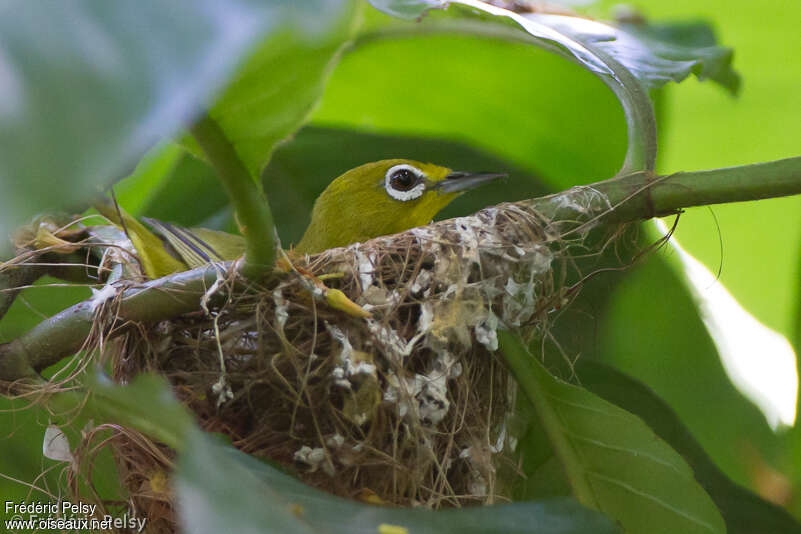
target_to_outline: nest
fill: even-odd
[[[117,380],[124,383],[145,370],[165,374],[181,401],[194,411],[203,430],[228,434],[234,446],[245,452],[284,465],[306,483],[341,496],[377,503],[435,508],[494,503],[511,499],[512,485],[520,476],[515,452],[516,434],[510,419],[515,402],[515,386],[497,353],[497,329],[504,328],[541,336],[547,327],[549,313],[562,306],[572,290],[565,283],[576,247],[582,247],[591,224],[574,221],[555,222],[526,202],[491,207],[475,214],[303,258],[291,258],[292,268],[269,277],[262,286],[245,288],[233,272],[220,272],[219,280],[204,298],[205,309],[156,324],[138,324],[103,347]],[[171,498],[164,482],[171,465],[172,451],[127,428],[112,438],[121,472],[136,510],[149,515],[149,527],[170,529]],[[584,222],[609,209],[607,199],[590,188],[578,188],[552,198],[552,207],[585,213]],[[321,286],[329,290],[339,290],[371,316],[358,317],[326,304]],[[116,322],[112,305],[97,316],[97,332],[108,330]]]

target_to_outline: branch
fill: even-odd
[[[776,161],[703,171],[683,172],[649,178],[648,173],[636,173],[593,184],[593,188],[606,195],[615,209],[604,216],[613,221],[632,221],[670,214],[685,208],[708,205],[747,201],[801,194],[801,156]]]
[[[197,122],[190,130],[211,164],[215,169],[235,208],[238,221],[246,241],[246,250],[242,272],[246,278],[255,279],[273,267],[275,256],[274,223],[268,202],[260,185],[251,175],[219,125],[208,114]]]
[[[672,213],[688,207],[801,194],[801,156],[772,162],[708,171],[678,173],[664,176],[655,176],[644,171],[586,186],[579,186],[555,195],[513,203],[505,206],[538,213],[553,221],[572,221],[582,223],[614,223],[641,220]],[[8,382],[33,377],[35,373],[80,350],[91,330],[94,319],[91,300],[78,304],[41,323],[15,341],[0,346],[0,379]],[[219,263],[176,274],[122,291],[117,317],[122,321],[159,321],[198,310],[202,294],[217,280],[220,267]],[[353,253],[345,248],[322,253],[340,256],[344,264]],[[410,239],[408,231],[392,237],[391,241]],[[449,221],[441,221],[431,226],[453,224]],[[485,219],[475,216],[477,226]],[[381,242],[388,242],[390,238],[382,237]],[[115,329],[114,335],[124,329]],[[231,263],[222,266],[230,269]]]
[[[12,342],[0,345],[0,380],[10,382],[33,377],[47,367],[81,350],[91,332],[95,317],[95,302],[91,299],[75,305],[43,321],[31,330]],[[229,262],[224,264],[211,264],[189,271],[178,273],[131,288],[121,290],[120,301],[117,317],[121,324],[127,321],[148,322],[164,320],[199,309],[201,298],[217,279],[222,269],[230,269],[233,265]],[[117,334],[125,329],[118,329]]]

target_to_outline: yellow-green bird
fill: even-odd
[[[310,223],[294,251],[303,254],[311,254],[428,224],[438,212],[463,192],[506,174],[455,172],[446,167],[404,159],[388,159],[365,164],[348,171],[332,181],[315,202]],[[205,229],[188,229],[150,219],[146,219],[160,239],[127,214],[121,211],[125,226],[142,261],[146,276],[156,278],[213,261],[237,259],[244,251],[245,245],[241,236]],[[100,204],[95,207],[112,222],[121,226],[116,207]],[[165,242],[167,247],[156,245]]]
[[[301,253],[315,253],[327,249],[364,241],[379,236],[401,232],[417,226],[428,224],[438,212],[463,192],[488,181],[505,175],[496,173],[477,173],[455,172],[446,167],[404,159],[388,159],[365,164],[348,171],[332,181],[315,202],[310,223],[295,250]]]

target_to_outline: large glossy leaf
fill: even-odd
[[[304,534],[312,533],[339,534],[463,534],[493,534],[501,532],[512,534],[550,534],[610,533],[619,531],[608,519],[568,498],[493,506],[437,511],[418,509],[389,508],[357,503],[328,495],[304,485],[295,479],[232,448],[220,445],[205,435],[196,433],[191,436],[173,481],[178,496],[178,512],[185,530],[198,534],[232,531],[247,533]]]
[[[618,59],[640,79],[645,80],[650,87],[660,87],[668,81],[680,82],[692,73],[700,80],[709,79],[721,85],[733,94],[739,93],[741,79],[739,75],[733,68],[733,48],[720,46],[709,23],[695,21],[690,22],[652,23],[645,25],[626,24],[621,26],[621,34],[617,38],[622,41],[621,48],[627,48],[625,42],[632,38],[640,42],[630,48],[635,50],[629,57],[619,53],[619,49],[603,47]]]
[[[581,502],[602,511],[619,522],[627,533],[722,533],[726,531],[724,522],[716,506],[694,477],[693,471],[679,454],[657,436],[641,419],[610,403],[583,388],[560,381],[549,374],[539,361],[529,354],[519,340],[508,333],[498,335],[504,356],[522,389],[534,407],[540,424],[548,438],[572,491]]]
[[[732,69],[733,50],[717,45],[715,37],[708,25],[701,22],[665,24],[622,24],[617,26],[589,19],[548,14],[531,14],[526,18],[538,21],[598,50],[618,62],[650,89],[659,88],[671,81],[680,82],[693,73],[700,80],[710,79],[735,94],[739,90],[740,78]]]
[[[780,437],[773,433],[759,410],[739,393],[727,378],[714,345],[685,286],[659,253],[634,269],[599,312],[594,356],[649,386],[675,410],[682,422],[728,477],[743,486],[754,489],[754,459],[760,457],[771,464],[780,459]]]
[[[522,43],[483,39],[466,35],[422,35],[411,39],[385,37],[377,40],[359,41],[343,58],[329,81],[320,106],[313,116],[312,124],[389,134],[458,141],[494,155],[539,176],[552,190],[560,190],[577,183],[587,183],[615,173],[625,153],[625,123],[622,112],[613,95],[590,73],[559,57]],[[395,157],[406,157],[399,147]]]
[[[579,65],[596,76],[611,89],[622,105],[628,132],[628,147],[621,171],[627,171],[653,168],[656,151],[656,128],[652,105],[643,87],[630,72],[606,54],[593,48],[591,44],[576,40],[572,35],[530,16],[526,16],[477,0],[456,0],[446,3],[447,13],[440,15],[441,10],[431,10],[427,2],[418,2],[419,16],[427,15],[424,23],[434,25],[431,31],[460,31],[498,38],[516,40],[537,46]],[[395,13],[395,0],[374,0],[372,4],[388,13]],[[575,17],[565,17],[567,26],[582,19]],[[400,0],[403,10],[407,10],[407,1]]]
[[[222,86],[251,46],[266,36],[286,47],[298,42],[312,48],[341,29],[343,16],[351,12],[351,4],[343,0],[317,0],[300,2],[241,0],[229,2],[182,0],[166,3],[152,0],[124,3],[90,0],[50,3],[15,0],[2,4],[0,20],[0,223],[2,235],[37,211],[75,205],[98,185],[128,173],[139,157],[160,139],[175,133],[207,103],[213,92]],[[282,65],[277,71],[291,77],[292,65]]]
[[[469,7],[474,13],[479,12],[507,19],[541,41],[538,45],[573,58],[589,70],[600,73],[614,74],[621,65],[649,89],[659,88],[669,81],[679,82],[694,73],[700,80],[711,79],[734,93],[739,89],[739,77],[732,69],[732,49],[717,46],[715,37],[709,25],[701,22],[662,24],[609,23],[579,15],[572,15],[547,9],[515,10],[515,4],[509,1],[507,9],[502,9],[503,2],[483,2],[479,0],[456,0],[449,2],[438,0],[370,0],[371,4],[383,12],[405,19],[420,19],[433,10],[443,10],[451,5]],[[618,80],[625,86],[628,80]]]
[[[448,6],[447,0],[369,0],[371,5],[384,12],[393,16],[412,20],[418,19],[424,15],[427,10],[432,9],[442,9]]]
[[[731,70],[731,51],[707,46],[678,45],[668,32],[639,30],[634,27],[618,28],[583,17],[537,13],[536,9],[531,13],[521,14],[476,0],[456,0],[446,3],[440,2],[397,0],[370,0],[373,5],[390,14],[404,17],[428,15],[433,31],[462,31],[500,38],[517,39],[544,48],[580,65],[600,78],[618,98],[624,110],[628,131],[628,148],[621,172],[654,167],[656,152],[656,126],[652,107],[646,89],[658,87],[670,79],[680,81],[694,71],[701,78],[709,76],[735,91],[738,77]],[[478,18],[482,24],[459,24],[463,18]],[[449,6],[449,16],[440,16],[434,12]]]
[[[577,363],[576,371],[583,386],[594,393],[642,418],[656,434],[682,455],[692,468],[699,482],[714,500],[725,520],[728,534],[750,534],[754,532],[772,532],[789,534],[801,532],[801,525],[783,509],[762,499],[734,483],[723,474],[679,420],[674,411],[649,388],[637,381],[605,365],[583,359]]]
[[[685,250],[674,236],[669,245],[674,253],[669,258],[671,266],[679,271],[683,280],[688,287],[704,324],[716,347],[726,373],[733,384],[760,409],[772,428],[782,428],[794,423],[798,390],[797,361],[792,346],[782,335],[766,327],[744,309],[719,281],[715,275]],[[646,226],[656,240],[668,231],[662,220]]]

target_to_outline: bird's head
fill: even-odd
[[[365,164],[348,171],[337,178],[324,190],[315,203],[310,224],[296,249],[302,253],[315,253],[326,249],[363,241],[382,235],[400,232],[429,223],[437,213],[460,194],[481,184],[504,175],[495,173],[477,173],[455,172],[448,168],[432,164],[403,159],[388,159]]]

